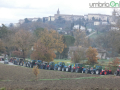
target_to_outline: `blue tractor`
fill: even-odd
[[[60,63],[56,64],[55,63],[54,70],[62,71],[63,70],[61,69],[65,67],[65,63],[63,62],[58,62]]]
[[[91,67],[90,69],[90,73],[93,74],[98,74],[96,75],[100,74],[101,70],[102,72],[102,66],[96,65],[98,66]]]

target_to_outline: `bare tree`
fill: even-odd
[[[18,48],[22,53],[22,58],[25,60],[27,52],[28,51],[32,48],[33,44],[33,39],[32,34],[28,31],[23,30],[19,30],[19,31],[15,33],[14,39],[14,43],[17,48],[18,46]]]

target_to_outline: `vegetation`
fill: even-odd
[[[87,53],[88,63],[93,64],[97,63],[97,59],[99,59],[97,57],[98,53],[96,49],[91,47],[89,47],[86,53]]]
[[[37,81],[39,72],[39,70],[37,66],[34,66],[33,68],[33,72],[36,77],[36,81]]]

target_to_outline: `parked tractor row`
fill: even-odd
[[[53,70],[63,71],[70,72],[83,73],[90,74],[105,75],[112,74],[112,71],[111,70],[103,69],[102,66],[98,65],[94,66],[86,65],[83,67],[83,64],[77,63],[71,65],[69,64],[67,65],[66,66],[64,62],[59,62],[56,64],[53,62],[51,62],[47,63],[49,62],[44,62],[41,60],[31,60],[31,62],[29,61],[24,61],[24,63],[22,58],[18,58],[20,59],[16,59],[12,61],[15,65],[19,65],[27,67],[32,68],[35,66],[36,66],[40,69]],[[114,73],[116,76],[119,75],[120,67],[119,65],[119,67],[115,73]]]

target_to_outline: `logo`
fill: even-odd
[[[120,0],[119,3],[114,2],[116,1],[112,1],[109,3],[105,3],[107,2],[102,3],[98,2],[99,3],[89,3],[89,8],[120,8]]]

